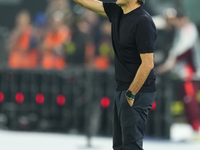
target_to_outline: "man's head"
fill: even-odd
[[[117,0],[116,3],[117,5],[121,6],[126,5],[131,2],[135,2],[135,4],[144,5],[146,0]]]
[[[177,13],[175,21],[175,27],[180,28],[189,22],[189,19],[183,11],[177,11]]]
[[[17,15],[16,20],[16,25],[21,28],[24,28],[30,25],[31,21],[31,18],[29,12],[27,10],[23,10]]]
[[[181,10],[176,10],[173,8],[166,8],[168,9],[164,10],[163,15],[166,20],[168,24],[168,25],[172,26],[171,25],[176,27],[179,28],[183,26],[184,24],[188,22],[188,18],[185,13]]]

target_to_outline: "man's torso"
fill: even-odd
[[[121,7],[120,7],[113,3],[114,4],[109,4],[111,5],[109,9],[111,10],[108,15],[111,22],[112,28],[112,38],[113,46],[115,53],[115,77],[117,81],[118,85],[117,90],[126,90],[133,80],[141,63],[140,52],[138,51],[137,42],[137,27],[139,22],[144,20],[147,21],[151,22],[152,21],[149,15],[140,7],[134,10],[127,14],[123,14]],[[153,93],[155,90],[155,76],[153,70],[152,70],[149,75],[145,83],[141,90],[145,88],[145,84],[146,86],[153,85],[151,89]],[[107,11],[105,7],[107,7],[105,3],[104,5],[105,11]],[[143,91],[149,91],[149,89],[148,89]]]

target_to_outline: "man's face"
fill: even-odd
[[[23,28],[21,27],[25,27],[29,25],[30,23],[30,18],[29,14],[24,13],[20,13],[22,14],[19,14],[16,20],[16,24],[20,27]]]

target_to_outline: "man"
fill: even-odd
[[[31,23],[31,17],[28,11],[24,10],[23,10],[17,15],[16,20],[16,22],[15,27],[12,32],[8,44],[8,50],[10,50],[8,63],[9,67],[14,68],[34,68],[38,66],[38,50],[32,41],[35,41],[36,37],[34,34],[33,27]]]
[[[153,53],[156,36],[156,29],[154,24],[150,16],[147,12],[142,9],[141,4],[142,6],[146,0],[119,0],[115,3],[103,3],[99,1],[93,0],[73,0],[83,6],[103,16],[108,17],[111,23],[112,27],[112,40],[115,53],[115,78],[117,82],[117,87],[114,102],[114,121],[113,128],[114,126],[113,137],[113,150],[143,150],[142,145],[147,117],[149,110],[152,106],[156,93],[155,81],[155,77],[153,69],[154,65],[153,61],[154,55]]]
[[[186,118],[188,122],[192,127],[194,131],[194,139],[200,140],[200,112],[198,104],[197,96],[196,95],[199,89],[199,83],[195,82],[194,78],[195,79],[199,80],[200,76],[200,61],[199,42],[199,38],[198,31],[194,23],[192,23],[189,19],[183,12],[177,11],[174,8],[174,15],[171,17],[166,13],[164,17],[167,21],[169,25],[173,26],[176,28],[176,32],[172,47],[169,51],[169,53],[165,63],[157,68],[157,72],[161,74],[171,70],[177,75],[179,79],[183,81],[181,86],[182,86],[180,90],[178,91],[182,91],[181,96],[181,98],[183,102],[185,110]],[[172,10],[170,9],[172,8],[168,9],[166,10]]]

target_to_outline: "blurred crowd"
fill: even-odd
[[[113,64],[114,56],[111,39],[111,28],[110,23],[107,18],[104,18],[88,10],[87,10],[70,0],[47,0],[48,4],[45,11],[33,15],[27,10],[21,10],[16,16],[15,26],[10,33],[9,37],[6,41],[6,48],[9,56],[8,59],[8,66],[11,68],[33,68],[56,69],[64,69],[71,65],[77,65],[86,67],[90,69],[106,70]],[[155,71],[158,77],[170,71],[170,76],[169,78],[181,81],[181,82],[176,93],[182,101],[185,111],[187,121],[188,121],[196,134],[199,134],[199,140],[200,138],[200,68],[200,41],[199,37],[200,25],[200,17],[199,19],[199,23],[193,23],[181,7],[182,0],[152,0],[144,6],[153,17],[155,23],[157,28],[158,34],[155,50]],[[177,3],[176,7],[169,8],[167,3]],[[173,82],[172,88],[173,86],[177,86]]]
[[[71,7],[71,2],[74,6],[76,4],[68,0],[48,0],[48,5],[44,13],[37,13],[33,18],[27,10],[23,10],[18,13],[16,17],[15,26],[11,32],[10,37],[7,41],[7,48],[9,52],[9,56],[8,63],[9,67],[14,68],[32,68],[41,67],[45,69],[64,69],[70,64],[74,64],[83,65],[90,68],[95,68],[101,70],[106,70],[113,62],[114,53],[113,53],[110,35],[111,33],[111,29],[110,24],[107,19],[105,19],[88,10],[84,9],[78,5]]]
[[[200,85],[199,80],[200,82],[200,42],[198,30],[197,26],[190,20],[183,10],[176,9],[172,8],[168,8],[163,11],[163,14],[155,17],[154,18],[158,31],[162,34],[166,36],[158,38],[159,42],[157,45],[157,49],[155,53],[156,57],[156,74],[160,75],[164,74],[170,71],[171,73],[171,77],[174,81],[179,79],[179,85],[176,91],[177,98],[182,101],[187,122],[190,124],[193,129],[194,133],[194,139],[200,140],[200,100],[198,96]]]

